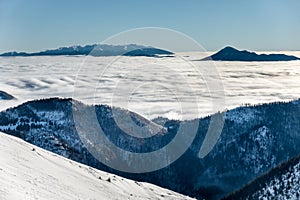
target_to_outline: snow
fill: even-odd
[[[0,199],[10,200],[21,199],[29,200],[36,199],[56,199],[69,200],[82,199],[87,200],[124,199],[192,199],[174,192],[148,183],[132,181],[115,175],[103,172],[67,159],[42,149],[16,138],[0,132]]]
[[[300,195],[300,161],[299,163],[293,166],[289,167],[289,170],[286,172],[266,183],[267,184],[263,187],[252,196],[257,195],[259,199],[278,199],[282,200],[289,199],[299,199]]]
[[[35,114],[40,117],[43,117],[49,120],[50,121],[55,121],[53,120],[60,122],[57,124],[63,124],[64,122],[65,113],[62,111],[55,111],[49,112],[43,111],[42,111],[35,112]]]
[[[238,109],[229,110],[231,111],[226,112],[226,119],[231,120],[239,124],[246,123],[254,119],[255,118],[256,110],[252,109],[245,109],[244,112],[240,112],[240,108],[236,108]]]

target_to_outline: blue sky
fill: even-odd
[[[115,34],[132,28],[149,27],[162,27],[176,30],[190,36],[208,50],[217,50],[225,46],[230,45],[243,49],[258,50],[300,50],[300,0],[251,0],[247,1],[237,0],[166,0],[134,0],[124,1],[108,0],[104,1],[48,0],[0,0],[0,52],[16,50],[17,51],[36,51],[64,46],[80,45],[98,43]]]

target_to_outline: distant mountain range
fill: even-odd
[[[173,54],[172,52],[156,48],[133,44],[123,45],[113,45],[101,44],[99,45],[95,44],[93,45],[79,46],[65,47],[57,48],[59,49],[47,50],[33,53],[19,52],[9,52],[0,54],[0,56],[4,57],[19,56],[48,56],[75,55],[79,55],[102,56],[140,56],[155,57],[159,55],[169,55]]]
[[[104,105],[89,106],[72,99],[62,99],[54,98],[49,99],[30,101],[19,106],[0,112],[0,131],[13,135],[33,144],[68,158],[105,171],[114,173],[135,180],[149,182],[193,197],[209,199],[218,199],[240,188],[263,173],[300,153],[300,128],[299,124],[300,118],[300,100],[282,103],[276,103],[241,107],[225,112],[225,121],[220,138],[210,153],[205,158],[199,158],[199,151],[202,145],[213,116],[198,119],[182,121],[159,118],[149,121],[137,114],[120,108],[114,108]],[[199,124],[196,136],[192,144],[180,158],[167,167],[153,172],[138,174],[121,172],[104,165],[91,154],[80,138],[78,131],[86,131],[76,129],[73,114],[73,108],[77,111],[79,107],[88,112],[82,112],[88,114],[90,110],[95,111],[99,124],[110,141],[126,151],[140,153],[151,152],[166,146],[177,134],[177,130],[181,127],[191,127],[195,122]],[[127,134],[122,128],[117,125],[121,122],[116,122],[113,114],[120,116],[127,116],[135,122],[146,133],[151,133],[155,130],[161,130],[160,133],[148,138],[138,138]],[[122,157],[106,156],[113,161],[116,159],[131,168],[136,168],[128,158],[126,153]],[[188,133],[181,138],[183,143],[190,138]],[[81,123],[90,123],[83,119]]]
[[[282,54],[257,54],[254,52],[250,52],[245,50],[241,51],[231,47],[226,47],[211,56],[210,56],[203,59],[201,60],[208,61],[206,60],[223,61],[285,61],[300,60],[300,58],[293,56]]]

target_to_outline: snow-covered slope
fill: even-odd
[[[256,192],[252,195],[257,197],[260,199],[268,199],[273,198],[285,200],[283,199],[299,199],[300,197],[300,161],[299,163],[293,166],[292,166],[286,171],[279,176],[272,179],[266,182],[266,184],[261,188],[262,189]]]
[[[37,100],[25,103],[17,107],[8,109],[0,113],[0,131],[16,136],[28,142],[70,159],[104,171],[116,174],[133,180],[147,182],[187,195],[199,198],[212,199],[218,199],[238,189],[280,163],[298,155],[300,151],[300,128],[299,124],[300,100],[286,102],[240,107],[226,112],[224,127],[221,136],[211,152],[205,158],[199,158],[198,154],[210,123],[211,117],[202,118],[196,121],[199,125],[194,142],[182,156],[169,166],[156,171],[142,174],[121,172],[106,166],[99,160],[92,156],[81,139],[73,118],[72,108],[82,108],[94,110],[103,131],[115,145],[127,151],[141,153],[154,151],[160,149],[171,141],[177,133],[178,127],[188,126],[195,122],[190,120],[182,121],[163,119],[158,119],[151,122],[134,113],[127,110],[112,107],[105,105],[88,106],[73,99],[68,99],[50,98],[52,99]],[[122,116],[129,116],[147,135],[153,133],[153,130],[162,130],[161,134],[157,134],[149,138],[137,138],[128,134],[119,127],[120,122],[116,123],[112,113]],[[140,166],[133,164],[125,152],[118,157],[107,155],[108,159],[121,161],[133,170]],[[80,133],[89,132],[86,128],[82,128]],[[190,134],[185,134],[187,138]],[[187,140],[183,137],[182,141]]]
[[[290,159],[290,160],[274,168],[267,173],[263,175],[251,182],[243,188],[226,197],[225,199],[265,199],[263,200],[272,199],[278,199],[282,200],[289,199],[300,199],[300,154],[298,157]]]
[[[35,199],[66,199],[75,200],[82,199],[82,200],[111,199],[191,199],[190,198],[148,183],[132,181],[115,175],[103,172],[67,159],[47,151],[16,138],[0,132],[0,200]]]

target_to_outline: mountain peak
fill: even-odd
[[[219,51],[238,51],[238,50],[230,46],[227,46],[222,49]]]
[[[210,56],[203,59],[202,60],[226,61],[283,61],[300,60],[300,58],[293,56],[282,54],[259,54],[245,50],[239,50],[229,46],[226,46],[226,47],[222,49],[216,53]]]

